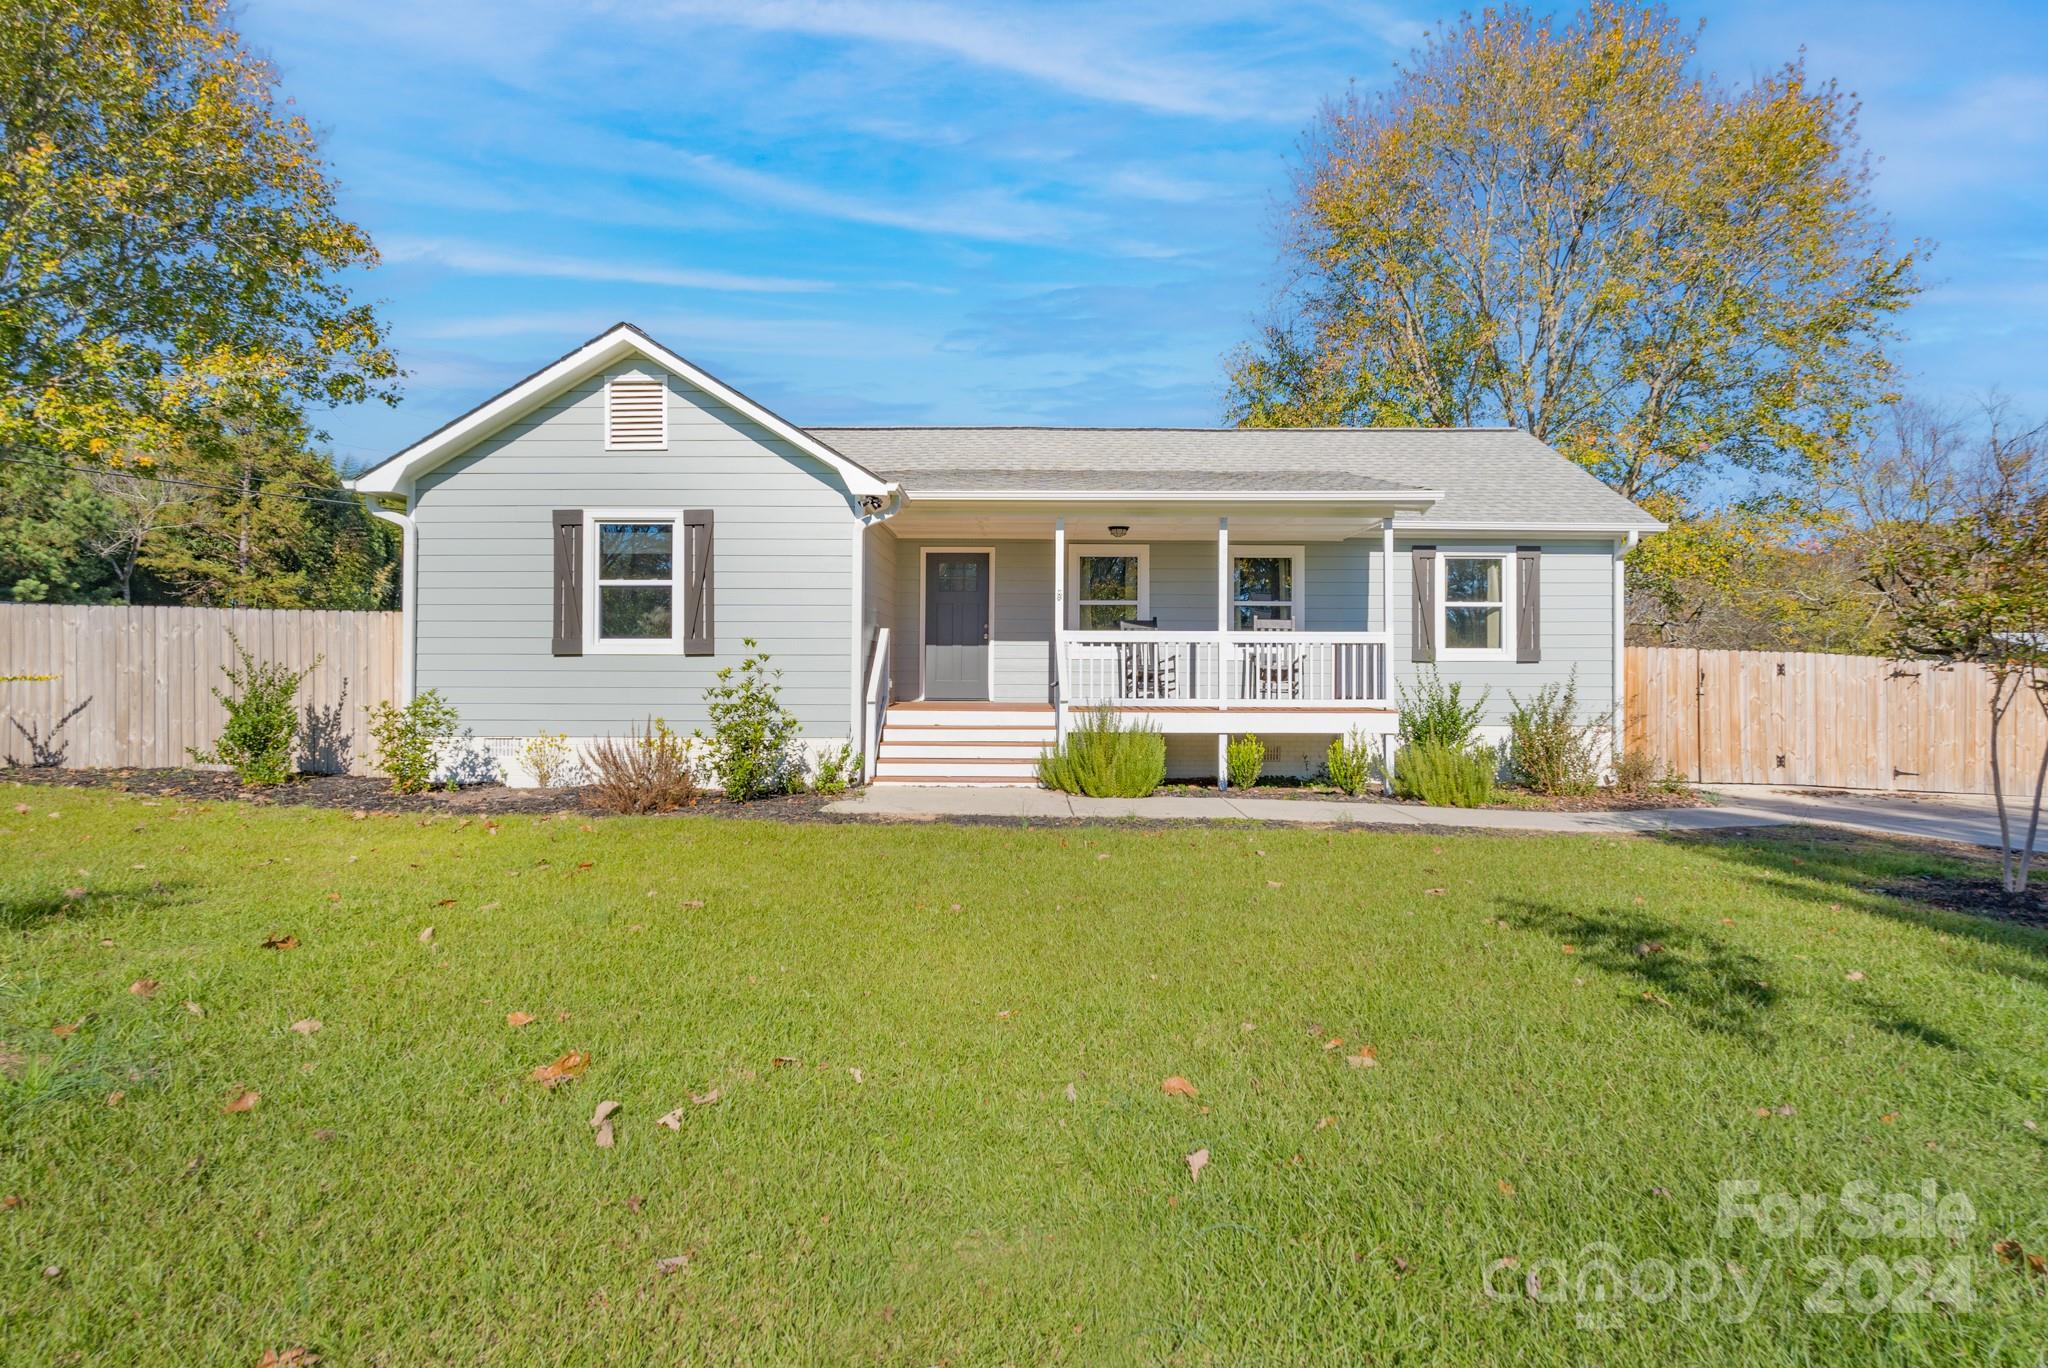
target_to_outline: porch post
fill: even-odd
[[[1065,635],[1066,569],[1064,516],[1056,516],[1053,530],[1054,584],[1053,678],[1054,682],[1055,746],[1063,745],[1066,713],[1066,656]]]
[[[1393,520],[1390,516],[1382,522],[1382,561],[1381,565],[1382,631],[1387,638],[1382,653],[1379,685],[1381,698],[1391,702],[1394,692],[1391,678],[1393,651],[1394,598],[1392,573],[1395,553]]]
[[[1216,658],[1218,711],[1227,711],[1229,696],[1228,686],[1230,655],[1227,635],[1231,626],[1231,564],[1227,515],[1218,517],[1217,617],[1218,645]],[[1217,772],[1219,793],[1228,789],[1227,751],[1229,737],[1227,731],[1217,733]]]

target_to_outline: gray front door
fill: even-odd
[[[931,553],[926,560],[924,696],[933,700],[987,700],[990,624],[989,556],[985,553]]]

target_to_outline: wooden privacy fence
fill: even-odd
[[[1990,767],[1990,674],[1983,666],[1838,655],[1635,647],[1627,649],[1625,744],[1645,750],[1694,782],[1776,784],[1834,788],[1989,794],[1992,790]],[[2037,704],[2023,696],[2008,713],[2001,744],[2008,793],[2032,789],[2033,774],[2048,743],[2048,724]]]
[[[300,686],[302,762],[310,770],[363,772],[369,768],[368,708],[398,697],[402,634],[400,613],[159,607],[0,605],[0,675],[54,675],[54,680],[0,683],[0,763],[81,768],[189,765],[187,748],[212,746],[226,718],[210,690],[227,685],[221,667],[235,659],[230,632],[260,661],[302,668],[324,656],[324,661]]]

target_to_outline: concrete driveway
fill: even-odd
[[[2000,844],[1998,818],[1991,797],[1808,790],[1768,786],[1716,785],[1709,790],[1720,798],[1717,811],[1759,815],[1779,821],[1821,823],[1888,835],[1950,841],[1996,849]],[[2016,846],[2024,836],[2027,815],[2022,801],[2012,802],[2013,839]],[[2048,822],[2035,840],[2036,853],[2048,852]]]

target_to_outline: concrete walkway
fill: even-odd
[[[1810,823],[1839,826],[1884,835],[1945,840],[1997,848],[1997,823],[1988,800],[1940,799],[1894,795],[1816,795],[1781,789],[1749,788],[1718,790],[1715,806],[1626,812],[1577,813],[1491,809],[1425,808],[1387,803],[1219,796],[1166,796],[1137,799],[1089,799],[1036,788],[881,785],[827,807],[834,814],[892,819],[997,818],[1052,819],[1264,820],[1304,824],[1350,824],[1391,828],[1448,827],[1510,832],[1587,833],[1690,831]]]

